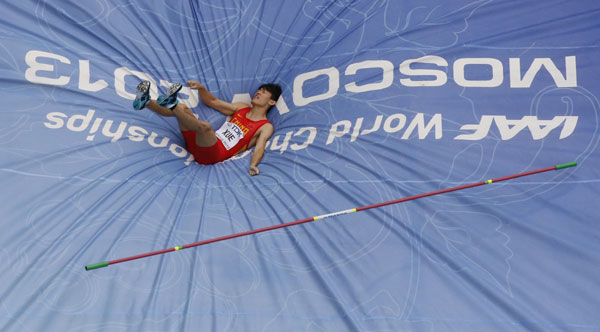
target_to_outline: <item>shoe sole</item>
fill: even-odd
[[[179,83],[175,83],[170,86],[166,94],[163,95],[159,97],[157,101],[159,105],[163,106],[164,107],[170,108],[174,107],[177,103],[177,99],[173,100],[171,99],[182,89],[182,85]]]
[[[175,94],[179,92],[182,88],[182,84],[178,83],[174,83],[176,84],[172,84],[169,88],[166,95],[168,96],[166,97],[170,97]]]
[[[150,98],[149,93],[149,91],[151,84],[149,81],[144,81],[139,84],[138,85],[136,89],[137,93],[135,98],[133,104],[134,109],[139,110],[143,109],[146,105],[148,102]]]
[[[148,92],[151,84],[149,81],[144,81],[139,84],[138,85],[136,89],[137,91],[138,96],[144,95],[149,93]]]

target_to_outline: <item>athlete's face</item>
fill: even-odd
[[[271,99],[272,94],[264,88],[260,88],[262,89],[257,90],[252,100],[252,103],[257,106],[271,106],[275,105],[275,101]]]

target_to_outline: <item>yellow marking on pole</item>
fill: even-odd
[[[175,251],[177,251],[181,249],[181,247],[180,246],[176,246],[175,248],[174,246]]]
[[[491,179],[490,180],[486,180],[485,183],[488,184],[492,184],[493,182]]]

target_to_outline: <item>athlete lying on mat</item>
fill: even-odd
[[[267,141],[274,132],[273,125],[266,119],[267,112],[274,106],[282,91],[280,86],[276,84],[263,84],[255,94],[251,102],[251,107],[244,103],[229,103],[215,97],[200,83],[194,80],[187,81],[189,88],[198,90],[201,100],[208,106],[232,118],[215,131],[208,122],[196,119],[191,110],[186,106],[178,102],[177,94],[182,87],[179,83],[173,84],[164,95],[159,96],[157,100],[151,100],[149,95],[150,81],[141,82],[137,88],[137,94],[133,104],[136,110],[147,108],[162,116],[176,117],[188,149],[198,163],[207,165],[223,161],[250,148],[256,146],[251,158],[249,170],[250,176],[259,174],[258,165],[262,159]]]

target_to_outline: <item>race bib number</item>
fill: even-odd
[[[226,149],[229,150],[235,146],[244,136],[243,132],[237,125],[227,121],[215,132],[216,135],[221,141]]]

